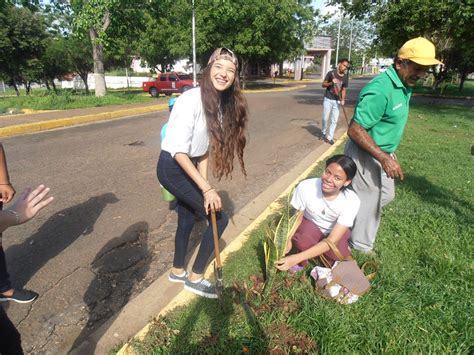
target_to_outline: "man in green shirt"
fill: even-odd
[[[392,66],[386,71],[373,79],[361,91],[348,132],[350,138],[345,148],[345,154],[351,157],[356,163],[358,170],[351,184],[362,202],[351,234],[351,247],[370,254],[373,248],[381,216],[381,209],[393,199],[395,195],[394,179],[399,178],[403,180],[403,171],[396,159],[395,152],[400,143],[408,117],[409,105],[412,89],[418,80],[424,77],[430,66],[442,63],[435,59],[435,47],[431,42],[422,37],[418,37],[407,42],[400,48]]]

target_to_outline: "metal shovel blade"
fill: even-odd
[[[215,278],[216,284],[215,282],[216,292],[219,298],[221,298],[224,290],[224,286],[222,274],[222,267],[218,267],[216,264],[216,262],[214,262],[214,272]]]

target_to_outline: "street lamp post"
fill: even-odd
[[[353,37],[353,21],[351,18],[350,35],[349,50],[348,59],[350,63],[351,57],[351,53]]]
[[[195,87],[197,86],[196,69],[196,44],[195,25],[195,11],[194,0],[192,2],[192,39],[193,59],[193,86]]]

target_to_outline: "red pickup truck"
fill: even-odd
[[[160,73],[157,78],[153,81],[143,82],[142,87],[145,92],[149,92],[152,97],[158,97],[160,93],[170,95],[173,93],[182,93],[189,89],[193,87],[193,81],[191,76],[187,74],[182,74],[174,72]]]

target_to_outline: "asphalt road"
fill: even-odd
[[[14,287],[27,287],[40,293],[40,298],[31,305],[8,304],[7,312],[21,333],[25,353],[58,353],[67,343],[76,346],[131,299],[171,266],[176,215],[160,197],[159,185],[156,178],[156,163],[159,153],[160,129],[168,115],[165,111],[136,117],[4,139],[3,143],[7,154],[11,179],[18,193],[26,187],[43,183],[50,187],[56,201],[30,223],[6,231],[3,240],[10,274]],[[232,180],[215,182],[224,200],[225,209],[231,216],[269,186],[322,142],[316,138],[321,124],[323,91],[318,84],[296,91],[253,94],[247,95],[250,111],[249,141],[245,156],[248,178],[243,177],[237,166]],[[358,92],[367,79],[351,81],[347,110],[350,114]],[[346,125],[341,111],[339,124],[341,134]],[[192,247],[199,241],[195,235]]]

